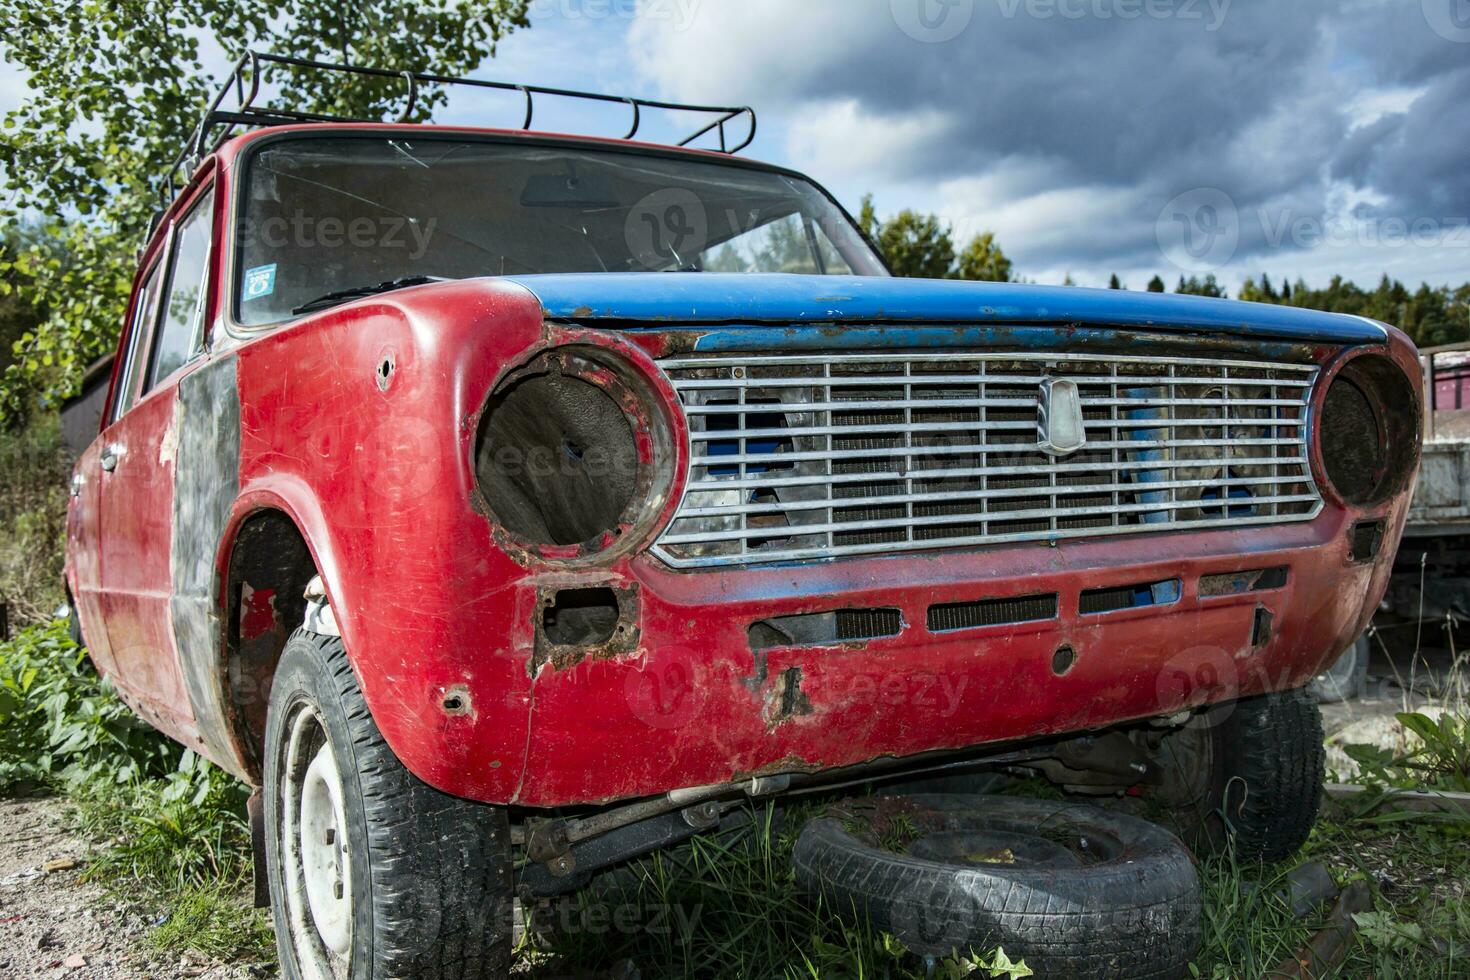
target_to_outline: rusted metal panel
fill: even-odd
[[[237,774],[244,774],[224,699],[224,654],[225,620],[216,561],[239,487],[240,431],[240,404],[234,356],[223,356],[187,374],[179,382],[174,424],[176,435],[170,563],[173,587],[169,605],[175,645],[180,654],[180,667],[204,754]]]
[[[169,386],[156,389],[101,433],[101,453],[112,458],[112,466],[98,473],[98,551],[100,555],[98,609],[113,664],[112,676],[122,697],[154,725],[190,747],[200,747],[172,633],[169,609],[173,479],[176,457],[176,388]]]

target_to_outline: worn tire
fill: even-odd
[[[1363,633],[1340,656],[1336,661],[1313,680],[1309,688],[1321,703],[1336,703],[1360,697],[1366,689],[1368,668],[1371,650],[1368,633]]]
[[[1201,855],[1232,849],[1238,860],[1275,862],[1288,858],[1304,845],[1316,820],[1322,799],[1325,761],[1321,715],[1316,696],[1307,689],[1258,696],[1212,709],[1195,717],[1182,729],[1164,737],[1159,760],[1165,785],[1148,793],[1160,804],[1176,832]]]
[[[473,803],[438,792],[408,772],[384,741],[365,704],[340,639],[299,630],[287,642],[272,683],[265,746],[265,813],[268,874],[282,975],[289,980],[317,980],[316,950],[325,948],[303,885],[298,886],[293,914],[286,893],[288,854],[282,840],[303,840],[295,851],[304,853],[306,834],[283,833],[283,817],[293,810],[286,797],[305,754],[287,751],[309,715],[321,731],[314,737],[318,756],[323,737],[334,761],[346,844],[341,849],[350,872],[347,951],[327,965],[356,980],[473,980],[505,977],[509,972],[512,889],[508,821],[504,809]],[[310,826],[304,803],[296,808],[300,827]],[[298,871],[291,881],[304,882],[309,875]]]
[[[1073,867],[1039,867],[1016,863],[953,863],[914,855],[923,838],[901,853],[871,845],[850,832],[842,820],[829,816],[811,821],[802,831],[793,854],[798,886],[839,915],[858,914],[920,955],[946,956],[1003,947],[1012,959],[1023,959],[1038,976],[1080,978],[1171,978],[1185,976],[1201,940],[1198,875],[1188,851],[1170,832],[1137,818],[1084,805],[1002,796],[917,795],[909,798],[920,812],[912,818],[931,841],[966,831],[1032,834],[1047,826],[1088,838],[1107,853],[1099,862]]]

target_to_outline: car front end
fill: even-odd
[[[1197,297],[890,277],[845,211],[800,174],[688,151],[420,127],[320,126],[253,132],[224,150],[236,192],[230,316],[243,406],[239,513],[273,506],[301,528],[368,705],[394,753],[423,781],[466,799],[534,807],[593,804],[815,774],[1082,733],[1304,684],[1362,631],[1383,592],[1417,468],[1421,408],[1415,351],[1398,330],[1359,318]]]
[[[519,801],[535,805],[629,797],[1099,729],[1304,684],[1363,630],[1381,596],[1403,522],[1417,454],[1416,360],[1401,334],[1371,323],[1316,317],[1215,331],[1190,316],[1249,316],[1250,308],[1028,287],[891,281],[742,281],[740,301],[714,309],[735,282],[691,281],[688,308],[716,323],[637,323],[639,302],[664,303],[664,321],[684,309],[665,282],[526,277],[552,328],[547,351],[584,352],[593,369],[639,375],[653,407],[625,417],[671,460],[646,517],[571,551],[503,528],[499,542],[525,562],[530,660],[535,696]],[[542,433],[492,424],[503,395],[491,397],[477,473],[492,522],[513,478],[536,490],[522,498],[554,502],[567,471],[507,476],[496,460],[569,458]],[[552,427],[576,446],[600,442],[571,424]],[[562,417],[559,407],[539,405],[538,417]]]

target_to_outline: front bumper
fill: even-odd
[[[1306,683],[1366,626],[1385,584],[1404,515],[1396,504],[1375,558],[1353,555],[1353,529],[1363,515],[1333,508],[1307,525],[838,563],[713,574],[677,574],[641,560],[633,580],[611,583],[638,595],[637,651],[540,666],[535,678],[526,763],[516,802],[534,806],[604,801],[778,773],[813,771],[895,756],[1087,730]],[[796,613],[897,607],[904,625],[897,636],[828,646],[753,650],[747,634],[752,622]],[[933,633],[925,625],[929,605],[1056,593],[1058,616],[1049,620]],[[1171,580],[1183,585],[1176,602],[1091,615],[1078,612],[1082,591]],[[1201,577],[1286,568],[1285,584],[1232,595],[1201,596]],[[1065,646],[1076,655],[1059,677],[1057,651]]]

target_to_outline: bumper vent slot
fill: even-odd
[[[1287,584],[1289,571],[1286,566],[1202,576],[1199,583],[1199,595],[1203,598],[1223,597],[1279,589]]]
[[[944,632],[993,626],[1052,620],[1058,616],[1058,595],[1051,594],[1010,598],[988,599],[965,603],[937,604],[929,607],[927,614],[927,627],[932,632]]]
[[[1181,595],[1181,582],[1177,579],[1127,586],[1082,591],[1079,604],[1079,612],[1084,615],[1095,615],[1130,609],[1171,604],[1178,601]]]
[[[820,646],[865,641],[898,635],[904,626],[900,610],[889,608],[865,609],[845,609],[829,612],[790,615],[757,621],[748,629],[748,643],[754,651],[784,646]]]
[[[660,557],[675,567],[726,566],[1202,528],[1230,528],[1310,520],[1323,506],[1308,463],[1308,400],[1319,369],[1312,365],[1233,360],[1028,353],[885,353],[688,355],[659,362],[680,396],[691,438],[690,483],[676,516],[655,547]],[[1046,409],[1066,423],[1067,449],[1079,423],[1087,441],[1073,452],[1061,451]],[[1047,392],[1065,394],[1060,405],[1049,404]]]

